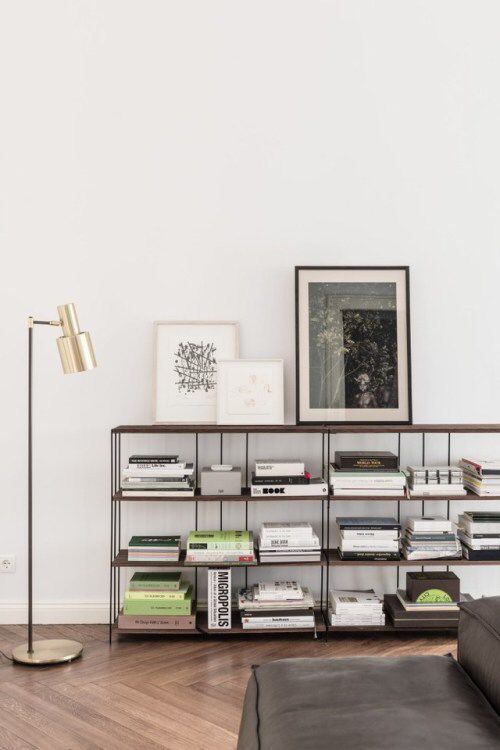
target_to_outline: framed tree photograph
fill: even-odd
[[[297,376],[296,417],[298,424],[317,423],[345,423],[408,424],[412,422],[409,291],[409,267],[296,267],[296,372]]]
[[[222,359],[236,359],[239,354],[239,324],[234,322],[193,322],[161,321],[155,323],[154,411],[155,423],[215,423],[217,416],[217,362]]]

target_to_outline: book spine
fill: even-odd
[[[228,567],[223,569],[209,569],[208,574],[208,629],[214,629],[227,630],[231,628],[231,619],[232,615],[231,606],[231,571]]]
[[[317,496],[326,495],[328,488],[326,483],[318,483],[316,482],[303,485],[251,485],[251,496],[265,496],[269,495],[274,496],[280,495],[285,497],[288,496]]]
[[[186,562],[201,563],[253,563],[255,559],[254,555],[229,555],[213,553],[214,554],[194,554],[186,553]]]
[[[169,465],[178,463],[178,455],[157,455],[159,456],[145,454],[147,455],[134,455],[129,457],[129,464],[148,464],[146,465],[153,464],[153,465],[162,464]]]
[[[141,630],[147,629],[152,630],[161,630],[165,629],[182,630],[195,629],[195,615],[183,616],[172,616],[168,617],[135,615],[128,615],[120,614],[118,618],[118,630],[122,629]]]
[[[232,551],[237,550],[242,550],[249,551],[249,546],[248,542],[219,542],[215,541],[205,542],[188,542],[188,551],[208,550],[206,551],[215,550],[228,550]]]
[[[175,601],[181,601],[185,599],[187,591],[167,591],[163,592],[159,591],[143,591],[129,590],[125,595],[125,599],[129,601]]]
[[[283,484],[298,485],[306,485],[310,484],[310,476],[305,475],[293,476],[256,476],[254,472],[252,475],[252,484],[259,485],[279,485]]]
[[[152,615],[174,616],[179,615],[187,616],[191,614],[191,600],[187,599],[181,602],[165,602],[149,601],[145,602],[139,601],[124,601],[123,612],[127,615],[143,616]]]

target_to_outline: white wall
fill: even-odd
[[[239,319],[242,356],[285,358],[287,419],[294,421],[294,264],[409,264],[411,268],[414,421],[500,421],[498,317],[500,167],[499,6],[496,1],[441,0],[406,2],[399,0],[270,0],[250,3],[237,0],[135,0],[22,0],[0,3],[0,193],[2,393],[0,552],[17,555],[17,573],[0,576],[1,619],[19,620],[26,595],[26,316],[54,317],[56,304],[75,301],[83,324],[93,335],[100,368],[89,374],[66,378],[61,375],[52,330],[36,330],[36,594],[38,619],[95,619],[104,615],[108,581],[109,430],[114,424],[151,421],[152,321],[156,319]],[[180,507],[174,521],[158,506],[128,518],[130,530],[190,530],[193,512]],[[499,591],[498,568],[462,572],[472,593]],[[256,438],[251,450],[288,453],[300,444],[317,463],[315,443]],[[474,449],[491,456],[500,455],[500,439],[461,438],[454,441],[454,457]],[[373,572],[373,581],[380,590],[394,587],[394,571]],[[403,461],[419,459],[418,438],[404,442]],[[366,583],[358,571],[342,572],[337,583]],[[436,458],[445,458],[445,442],[437,437],[428,443]],[[241,523],[240,508],[227,509],[227,523]],[[241,456],[237,437],[227,445],[232,460]],[[208,461],[217,445],[207,437],[204,447]],[[393,436],[378,443],[392,447]],[[188,443],[177,443],[188,457]]]

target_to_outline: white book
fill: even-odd
[[[343,488],[382,487],[403,488],[406,484],[406,475],[402,472],[384,472],[380,473],[368,472],[358,472],[330,471],[330,483],[336,488]]]
[[[343,539],[374,539],[397,540],[399,535],[397,530],[391,529],[372,530],[366,529],[357,530],[351,529],[341,530],[340,534]]]
[[[194,489],[180,490],[181,489],[173,490],[158,490],[137,488],[133,490],[121,490],[122,497],[147,497],[194,497]]]
[[[227,630],[231,628],[231,568],[224,568],[222,569],[208,569],[208,576],[207,584],[208,592],[208,629],[214,629]]]
[[[405,559],[412,560],[454,559],[459,559],[462,557],[461,550],[453,551],[435,551],[437,550],[429,551],[419,550],[410,552],[407,548],[403,548],[403,555]]]
[[[261,497],[263,496],[278,499],[281,497],[288,497],[315,496],[328,495],[328,486],[324,480],[320,478],[312,478],[309,484],[301,485],[251,485],[251,496],[256,497]]]
[[[451,532],[453,527],[451,521],[442,516],[419,516],[417,517],[408,517],[406,524],[408,529],[417,532]]]
[[[291,562],[296,563],[302,563],[321,562],[321,552],[317,552],[311,555],[301,554],[290,554],[278,557],[259,553],[259,562],[274,565],[279,565],[282,563],[287,563]]]
[[[487,549],[500,549],[500,537],[489,537],[481,538],[473,537],[459,530],[458,535],[459,539],[472,549],[476,550]]]
[[[256,476],[264,477],[265,476],[303,476],[305,473],[305,465],[302,461],[294,459],[257,459],[255,463],[255,472]]]
[[[308,618],[307,620],[299,621],[280,621],[265,623],[257,623],[246,621],[242,617],[242,625],[244,630],[269,629],[279,629],[288,630],[308,628],[312,629],[315,627],[314,618]]]
[[[272,582],[260,582],[256,584],[256,590],[254,596],[257,601],[262,601],[294,599],[303,599],[303,592],[301,587],[297,581],[276,581]]]
[[[332,488],[332,494],[336,496],[347,496],[345,497],[354,496],[363,496],[374,497],[378,496],[401,497],[405,495],[405,489],[390,489],[386,488],[380,489],[369,488],[363,489],[344,489],[340,490],[336,488]]]
[[[464,515],[458,517],[459,527],[466,531],[469,536],[472,536],[476,534],[496,534],[500,533],[500,522],[474,522]]]
[[[463,486],[452,484],[445,485],[427,484],[410,487],[409,490],[409,497],[441,496],[446,497],[457,497],[467,495],[467,491]]]
[[[313,546],[311,547],[319,546],[319,538],[315,535],[307,538],[287,539],[275,539],[267,537],[260,537],[260,546],[272,549],[288,549],[292,547],[302,547]]]
[[[122,476],[125,477],[164,476],[173,477],[180,477],[192,475],[194,471],[193,463],[187,463],[184,468],[179,468],[177,464],[172,464],[171,467],[165,467],[161,469],[138,469],[129,467],[122,470]]]
[[[261,554],[267,554],[268,556],[277,558],[290,555],[291,554],[314,554],[320,551],[321,547],[318,545],[312,546],[292,547],[284,549],[282,548],[277,549],[275,548],[264,547],[259,545],[258,549]]]
[[[373,589],[367,590],[334,590],[329,591],[329,600],[333,610],[337,612],[347,608],[356,608],[357,610],[361,607],[366,607],[370,608],[383,606],[381,598],[376,595]]]
[[[377,540],[373,539],[361,540],[342,539],[340,543],[340,547],[343,552],[356,551],[386,551],[390,552],[399,550],[399,540]]]

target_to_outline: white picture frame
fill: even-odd
[[[215,424],[217,413],[217,368],[219,359],[237,358],[239,354],[239,323],[232,321],[155,321],[154,352],[153,416],[155,424]]]
[[[234,359],[232,360],[219,360],[217,371],[217,425],[255,425],[284,424],[284,374],[283,359]]]

